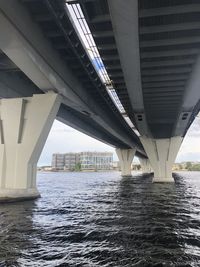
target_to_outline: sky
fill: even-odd
[[[83,151],[106,151],[114,153],[114,160],[118,160],[115,152],[115,148],[114,148],[84,134],[56,120],[55,121],[52,127],[41,155],[38,164],[40,166],[47,165],[51,165],[52,154],[55,153],[80,152]],[[200,161],[200,117],[197,117],[188,131],[185,137],[177,156],[176,162],[191,161]]]

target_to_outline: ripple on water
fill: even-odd
[[[38,173],[38,186],[43,198],[36,200],[10,204],[0,205],[0,266],[41,266],[100,267],[161,266],[172,267],[200,266],[200,172],[175,174],[176,184],[151,184],[151,176],[136,173],[133,178],[121,179],[118,172],[110,172],[106,173]]]

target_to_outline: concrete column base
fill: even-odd
[[[0,101],[0,119],[1,117],[0,126],[0,171],[0,201],[10,201],[26,199],[32,199],[38,197],[39,193],[36,188],[36,184],[37,162],[38,160],[60,105],[60,97],[54,93],[49,93],[36,95],[26,98],[2,99]]]
[[[174,182],[174,181],[173,177],[169,178],[163,177],[154,177],[153,179],[153,183],[169,183]]]
[[[149,160],[150,159],[139,158],[140,166],[141,164],[141,169],[143,173],[150,173],[151,171],[151,166]]]
[[[121,170],[121,176],[124,177],[131,177],[131,164],[133,160],[136,150],[136,149],[132,148],[134,149],[116,149],[116,152],[120,162]]]
[[[164,182],[174,182],[174,180],[172,176],[172,168],[176,158],[177,154],[182,142],[183,138],[179,136],[169,138],[161,139],[155,139],[149,138],[142,136],[144,137],[140,137],[140,139],[143,145],[150,162],[152,167],[154,171],[154,175],[153,182],[159,183]]]
[[[35,199],[40,197],[40,194],[36,188],[30,188],[28,189],[0,189],[0,203],[11,202],[27,200]]]

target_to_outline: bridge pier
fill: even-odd
[[[172,176],[172,167],[175,161],[178,152],[182,142],[183,138],[179,136],[163,139],[155,139],[149,138],[142,136],[144,137],[140,137],[140,139],[143,145],[148,157],[152,167],[154,171],[154,175],[153,182],[173,182],[174,180]]]
[[[145,173],[150,173],[151,171],[151,166],[149,160],[150,159],[140,158],[139,159],[140,163],[142,172]]]
[[[47,137],[57,113],[60,105],[60,99],[58,95],[53,93],[46,93],[48,94],[35,95],[26,98],[4,99],[0,99],[0,181],[0,201],[12,201],[24,199],[30,199],[39,197],[39,193],[36,186],[36,181],[37,163]]]
[[[121,173],[122,177],[131,177],[131,164],[133,160],[136,151],[137,150],[133,148],[131,149],[116,149],[117,156],[118,156],[121,168]]]

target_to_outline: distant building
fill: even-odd
[[[52,169],[55,170],[75,170],[80,168],[82,170],[108,170],[112,169],[113,161],[113,153],[107,152],[81,152],[79,153],[67,153],[63,154],[57,153],[52,155]]]
[[[62,170],[64,169],[65,161],[65,154],[61,154],[60,153],[56,154],[53,154],[52,157],[52,168],[56,170]]]
[[[80,155],[81,170],[108,170],[112,169],[113,159],[113,153],[107,152],[81,152]]]
[[[78,153],[66,153],[64,154],[65,158],[64,169],[67,170],[74,170],[76,169],[76,165],[80,162],[80,157]]]
[[[52,155],[52,169],[57,170],[74,170],[76,166],[77,163],[80,162],[80,158],[78,153],[67,153],[63,154],[59,153],[56,153]]]

